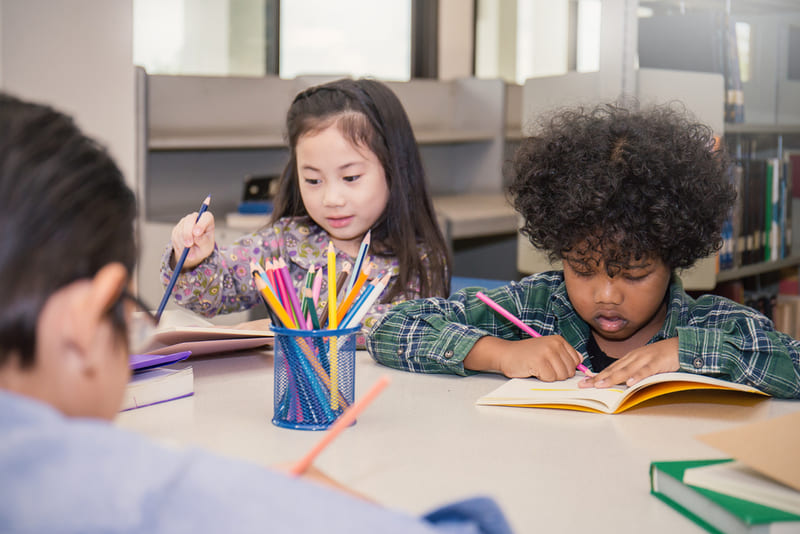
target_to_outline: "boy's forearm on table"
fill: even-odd
[[[464,368],[472,371],[495,372],[501,372],[501,361],[503,353],[503,346],[504,340],[487,335],[481,338],[476,342],[463,360],[463,364]]]

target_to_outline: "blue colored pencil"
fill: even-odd
[[[186,260],[190,247],[185,247],[175,266],[175,268],[166,289],[155,316],[157,322],[159,321],[174,288],[174,286]],[[205,213],[209,207],[211,199],[210,194],[204,201],[198,213],[195,223],[198,222],[203,213]]]

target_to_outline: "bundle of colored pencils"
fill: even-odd
[[[295,291],[286,262],[281,257],[268,260],[264,268],[251,261],[251,269],[256,286],[264,298],[271,319],[274,325],[292,329],[311,330],[352,328],[360,323],[387,286],[391,274],[367,283],[374,265],[366,258],[371,236],[369,231],[363,240],[354,266],[346,262],[337,276],[334,243],[329,242],[327,256],[328,297],[321,313],[317,313],[323,276],[322,268],[311,267],[299,292]]]

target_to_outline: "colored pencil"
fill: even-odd
[[[339,416],[320,441],[300,460],[290,468],[290,473],[295,476],[302,475],[310,466],[319,454],[346,428],[353,423],[358,416],[382,391],[390,382],[389,376],[384,375],[379,378],[366,394],[355,402]]]
[[[524,331],[532,337],[541,337],[541,334],[536,331],[510,312],[498,304],[482,292],[476,292],[476,297],[488,305],[492,309],[499,314]],[[584,364],[579,363],[576,368],[589,376],[593,376],[591,372]]]
[[[273,309],[272,309],[263,293],[259,292],[260,296],[264,304],[268,314],[271,323],[276,326],[280,325],[280,321],[277,315]],[[251,274],[254,278],[259,277],[266,285],[270,290],[274,292],[270,286],[265,274],[261,271],[252,268],[254,262],[251,262]],[[257,263],[255,266],[258,267]]]
[[[306,303],[307,308],[312,327],[315,331],[320,329],[319,319],[313,301],[313,296],[311,288],[305,288],[304,293],[304,303]]]
[[[363,271],[359,272],[354,270],[349,279],[351,280],[356,279],[356,282],[353,284],[344,300],[340,304],[337,310],[337,315],[340,317],[344,317],[353,302],[359,294],[371,271],[375,264],[369,263]]]
[[[379,280],[373,284],[374,286],[367,297],[355,311],[353,315],[343,327],[345,328],[349,328],[361,323],[366,314],[367,314],[388,285],[391,277],[391,273],[387,273]]]
[[[303,316],[307,318],[307,322],[310,322],[310,316],[308,315],[309,311],[308,306],[308,302],[305,297],[306,289],[310,290],[312,286],[315,273],[315,266],[312,264],[308,271],[307,271],[303,286],[300,291],[301,297],[301,312]],[[313,296],[310,301],[313,307]]]
[[[358,297],[352,305],[345,316],[343,317],[342,322],[345,328],[352,324],[352,319],[359,311],[375,289],[377,281],[373,280],[373,282],[365,286]]]
[[[283,326],[290,328],[296,328],[294,323],[280,302],[278,298],[270,289],[265,282],[260,276],[255,276],[254,281],[257,288],[265,298],[270,307],[274,310]],[[255,266],[257,273],[260,268],[255,264],[251,264],[251,269]]]
[[[327,312],[329,329],[334,329],[338,326],[336,311],[337,294],[336,281],[336,255],[333,243],[330,240],[327,251],[328,281],[328,291]]]
[[[289,272],[288,266],[282,258],[278,258],[278,271],[283,279],[290,301],[291,306],[299,328],[307,328],[303,314],[302,314],[300,302]]]
[[[351,265],[349,262],[345,262],[342,267],[342,271],[337,275],[336,290],[336,297],[338,300],[338,296],[342,291],[348,277],[349,277],[351,269]],[[320,316],[324,322],[329,315],[329,306],[330,300],[323,307]],[[342,316],[338,314],[338,307],[337,310],[337,314],[338,322],[340,322]]]
[[[371,230],[369,230],[364,237],[360,246],[352,272],[353,274],[348,282],[346,293],[349,294],[352,290],[356,281],[355,277],[357,277],[361,271],[364,260],[371,241]]]
[[[178,277],[179,276],[187,257],[191,247],[184,247],[184,248],[180,257],[176,263],[173,273],[165,290],[164,294],[155,315],[156,322],[158,322],[168,302]],[[195,224],[198,222],[203,213],[205,213],[209,207],[211,199],[211,195],[208,195],[203,202],[196,218]]]
[[[323,283],[322,267],[318,267],[316,273],[314,281],[312,285],[312,294],[315,307],[318,306],[321,289],[322,281]]]

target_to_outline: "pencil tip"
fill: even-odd
[[[204,204],[208,206],[209,204],[210,206],[211,197],[210,193],[205,199],[203,203]]]

